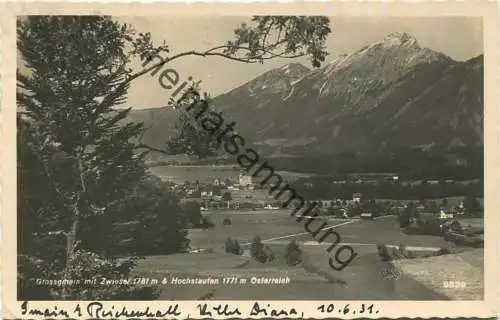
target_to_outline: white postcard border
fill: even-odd
[[[0,182],[2,241],[2,272],[3,314],[5,318],[27,318],[20,314],[22,301],[16,301],[17,268],[16,263],[16,153],[15,94],[16,90],[15,73],[16,64],[15,21],[17,15],[38,14],[75,14],[146,15],[174,14],[205,15],[252,15],[262,14],[350,15],[421,16],[453,15],[458,16],[482,16],[484,24],[484,47],[485,107],[484,111],[485,183],[485,295],[482,301],[327,301],[339,305],[375,304],[379,314],[359,316],[372,318],[385,317],[491,317],[498,313],[499,305],[499,239],[500,229],[498,212],[500,191],[498,182],[500,177],[499,104],[499,18],[497,2],[475,1],[363,2],[340,1],[336,2],[256,3],[159,3],[141,4],[137,2],[125,4],[107,3],[20,2],[0,4],[1,36],[1,72],[2,90],[0,119],[2,147],[0,154]],[[297,308],[305,318],[326,318],[332,315],[318,313],[316,309],[321,301],[264,301],[281,308]],[[173,303],[169,301],[137,302],[108,301],[102,303],[106,306],[124,306],[138,310],[147,306],[161,310]],[[30,301],[30,305],[42,308],[56,308],[73,311],[79,303],[83,309],[89,302],[71,302],[67,301],[45,302]],[[201,301],[177,301],[183,314],[177,318],[196,317],[196,305]],[[205,301],[209,304],[226,303],[249,312],[254,301]],[[251,318],[250,313],[245,313],[239,318]],[[353,316],[336,314],[338,318]]]

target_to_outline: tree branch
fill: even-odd
[[[159,152],[163,154],[171,156],[172,154],[164,150],[153,147],[148,145],[144,143],[140,143],[134,148],[139,149],[146,149],[150,151]]]
[[[203,52],[193,51],[195,50],[180,53],[157,63],[149,67],[129,76],[126,80],[122,82],[116,90],[118,90],[139,77],[152,71],[162,66],[179,58],[187,56],[200,56],[204,57],[211,56],[219,56],[231,60],[239,62],[248,63],[257,63],[260,58],[268,59],[273,58],[271,57],[267,57],[265,58],[260,55],[255,57],[249,58],[240,58],[232,56],[231,55],[218,52],[213,52],[220,49],[228,48],[231,46],[225,45],[220,45],[207,50]],[[276,43],[265,48],[260,49],[265,53],[272,54],[269,49],[286,42],[283,40]],[[273,53],[273,57],[279,57],[285,57],[286,51],[281,54],[277,55]],[[243,47],[237,47],[238,50],[249,50],[249,48]],[[305,54],[291,56],[285,58],[294,58],[299,57]]]

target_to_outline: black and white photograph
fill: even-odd
[[[263,301],[252,308],[255,316],[290,315],[290,308],[272,313],[266,300],[360,301],[360,306],[322,305],[324,316],[375,316],[378,307],[362,301],[481,301],[485,299],[485,216],[485,163],[484,32],[482,16],[452,16],[242,15],[111,15],[91,14],[20,15],[16,17],[17,301],[137,301],[248,300]],[[228,309],[215,315],[239,315]]]

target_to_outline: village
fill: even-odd
[[[358,255],[347,268],[350,272],[342,273],[341,278],[349,284],[361,278],[375,288],[391,283],[399,289],[385,288],[382,293],[375,290],[367,293],[367,297],[397,294],[398,289],[418,298],[453,298],[457,296],[472,297],[480,294],[479,276],[468,282],[466,289],[443,288],[440,279],[451,279],[448,275],[432,276],[433,271],[422,273],[423,268],[433,270],[449,260],[450,273],[475,271],[484,246],[484,228],[481,199],[470,197],[455,197],[420,200],[407,200],[374,198],[369,194],[355,191],[346,196],[342,195],[331,199],[307,198],[305,206],[316,201],[316,215],[310,213],[307,219],[316,218],[325,221],[342,235],[341,244],[352,246]],[[332,246],[333,236],[319,244],[291,215],[295,208],[291,205],[286,207],[287,195],[276,199],[268,186],[262,186],[259,178],[235,170],[210,168],[210,174],[200,174],[200,168],[186,166],[177,168],[176,174],[182,173],[172,187],[180,198],[188,215],[196,217],[187,229],[190,242],[189,248],[184,255],[177,255],[179,262],[179,273],[197,272],[194,261],[203,260],[205,265],[213,260],[215,270],[222,273],[222,261],[239,259],[232,268],[240,268],[242,272],[254,272],[267,276],[279,276],[283,267],[294,277],[288,287],[303,286],[303,282],[296,282],[302,272],[281,257],[291,245],[299,245],[301,252],[301,263],[305,266],[308,277],[318,273],[332,281],[337,281],[325,261],[325,246]],[[384,183],[394,184],[411,183],[392,175],[364,177],[358,175],[352,179],[346,178],[332,179],[332,184],[352,185],[354,190],[362,190],[367,183],[381,189]],[[257,262],[251,250],[257,240],[269,255],[266,263]],[[235,298],[236,289],[227,290],[221,285],[216,290],[218,295],[225,298]],[[360,291],[354,288],[341,290],[335,293],[343,297]],[[253,294],[264,296],[275,294],[254,289]],[[287,287],[272,287],[277,292],[286,292]],[[319,298],[323,294],[310,292],[307,296]],[[406,273],[419,282],[401,278]],[[180,294],[172,290],[167,290],[164,296]],[[387,263],[394,265],[396,269],[387,268]],[[331,289],[321,287],[320,292]],[[197,178],[192,181],[182,180],[192,178]]]
[[[288,197],[285,195],[277,199],[273,196],[268,187],[261,185],[258,180],[250,175],[241,172],[236,177],[222,179],[216,178],[202,182],[198,180],[192,182],[186,181],[182,184],[176,184],[175,188],[179,196],[185,201],[195,201],[200,204],[200,211],[229,210],[281,210]],[[369,198],[358,192],[354,192],[351,197],[345,198],[338,197],[331,199],[306,199],[305,205],[309,205],[313,202],[317,203],[318,216],[333,216],[337,218],[351,218],[356,217],[371,219],[382,216],[402,214],[407,206],[413,206],[416,213],[426,217],[433,217],[444,221],[450,219],[464,217],[473,214],[477,216],[477,212],[471,212],[471,206],[479,207],[479,204],[469,204],[466,209],[467,199],[454,199],[449,202],[446,198],[439,201],[432,200],[426,201],[377,199]],[[362,181],[358,178],[351,183],[356,184],[375,184],[377,180]],[[437,184],[439,181],[429,180],[428,184]],[[396,175],[386,179],[399,180]],[[348,183],[344,181],[334,181],[331,183]],[[293,201],[290,209],[294,208]]]

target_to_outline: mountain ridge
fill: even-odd
[[[299,63],[292,63],[270,70],[251,80],[213,99],[215,109],[223,112],[227,119],[237,122],[237,130],[263,152],[270,155],[297,154],[304,152],[331,153],[362,149],[378,152],[401,145],[435,145],[444,148],[454,144],[463,145],[476,145],[482,142],[482,104],[482,84],[483,54],[463,62],[456,61],[445,55],[420,46],[415,38],[406,33],[391,33],[381,40],[363,47],[350,54],[342,54],[320,68],[311,70]],[[161,136],[167,137],[175,120],[175,114],[169,110],[160,108],[133,111],[131,117],[135,120],[145,121],[150,128],[144,137],[146,142],[159,147],[164,146],[159,140]]]

